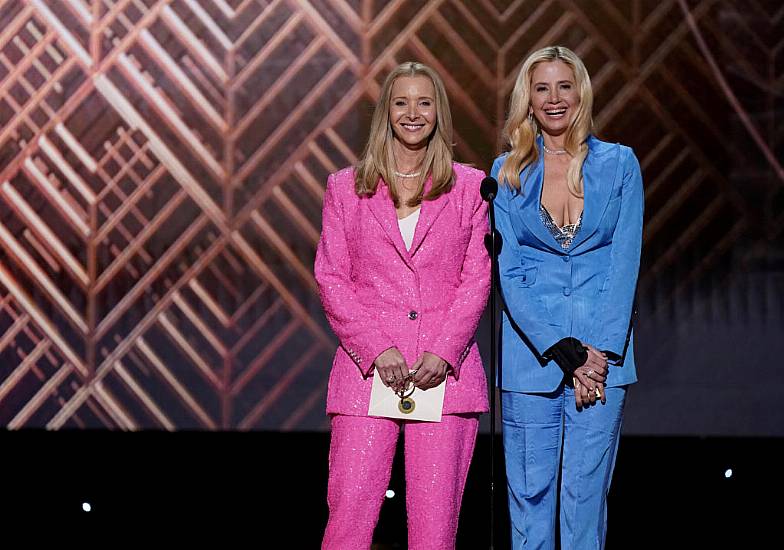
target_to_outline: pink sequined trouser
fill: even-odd
[[[390,479],[397,439],[402,426],[405,440],[404,444],[409,550],[454,550],[461,501],[478,429],[478,415],[444,415],[440,423],[401,421],[383,418],[337,415],[332,417],[328,491],[329,518],[321,550],[368,550]]]

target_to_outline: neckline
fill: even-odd
[[[565,228],[578,226],[581,222],[584,210],[580,212],[580,213],[576,222],[569,224],[564,224],[563,226],[559,226],[555,221],[553,217],[547,208],[540,202],[540,207],[542,211],[546,214],[552,223],[554,227],[556,227],[559,231],[563,231]]]
[[[418,214],[421,210],[421,206],[415,210],[408,215],[402,218],[397,218],[399,222],[407,220],[416,214]]]
[[[550,213],[544,205],[542,201],[545,179],[546,176],[544,163],[544,155],[540,155],[541,169],[541,177],[538,192],[538,202],[539,206],[547,215],[555,227],[561,230],[569,225],[575,225],[580,222],[584,213],[585,207],[583,204],[583,208],[578,217],[578,221],[574,224],[567,224],[563,226],[558,226]],[[584,189],[583,201],[585,202],[585,191]]]

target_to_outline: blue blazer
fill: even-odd
[[[499,260],[500,289],[506,306],[502,320],[500,388],[511,391],[542,393],[556,391],[563,378],[563,372],[555,362],[543,359],[542,354],[562,338],[571,336],[621,358],[610,362],[607,387],[630,384],[637,380],[631,333],[631,319],[638,276],[642,237],[644,193],[639,163],[630,147],[603,142],[591,136],[588,140],[589,151],[583,167],[584,205],[582,224],[569,249],[564,251],[544,225],[539,212],[543,182],[543,164],[542,139],[538,137],[539,161],[522,171],[520,193],[501,181],[495,203],[496,225],[503,239]],[[495,159],[491,173],[496,179],[507,153]]]

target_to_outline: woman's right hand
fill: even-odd
[[[375,369],[375,375],[380,376],[382,381],[386,386],[397,390],[403,383],[409,372],[405,359],[396,347],[392,347],[381,353],[374,361]]]
[[[604,405],[606,401],[604,390],[604,384],[606,380],[607,370],[607,356],[603,353],[592,346],[588,344],[583,343],[587,351],[588,356],[584,364],[577,368],[574,372],[575,398],[577,408],[580,409],[586,405],[594,405],[598,397]]]

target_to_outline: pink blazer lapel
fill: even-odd
[[[407,265],[411,266],[411,256],[405,245],[399,228],[396,210],[388,193],[386,185],[379,184],[376,193],[368,199],[369,208],[400,256]]]
[[[418,250],[433,224],[440,215],[449,201],[449,194],[444,194],[432,201],[423,201],[411,248],[407,249],[403,240],[400,230],[396,211],[389,195],[386,185],[380,184],[374,196],[369,199],[369,206],[371,211],[404,262],[412,268],[412,257]],[[432,181],[428,179],[425,184],[425,193],[427,193],[432,185]]]
[[[409,252],[411,256],[414,256],[434,223],[440,215],[449,201],[449,194],[444,194],[432,201],[423,201],[421,208],[420,213],[410,251]]]

